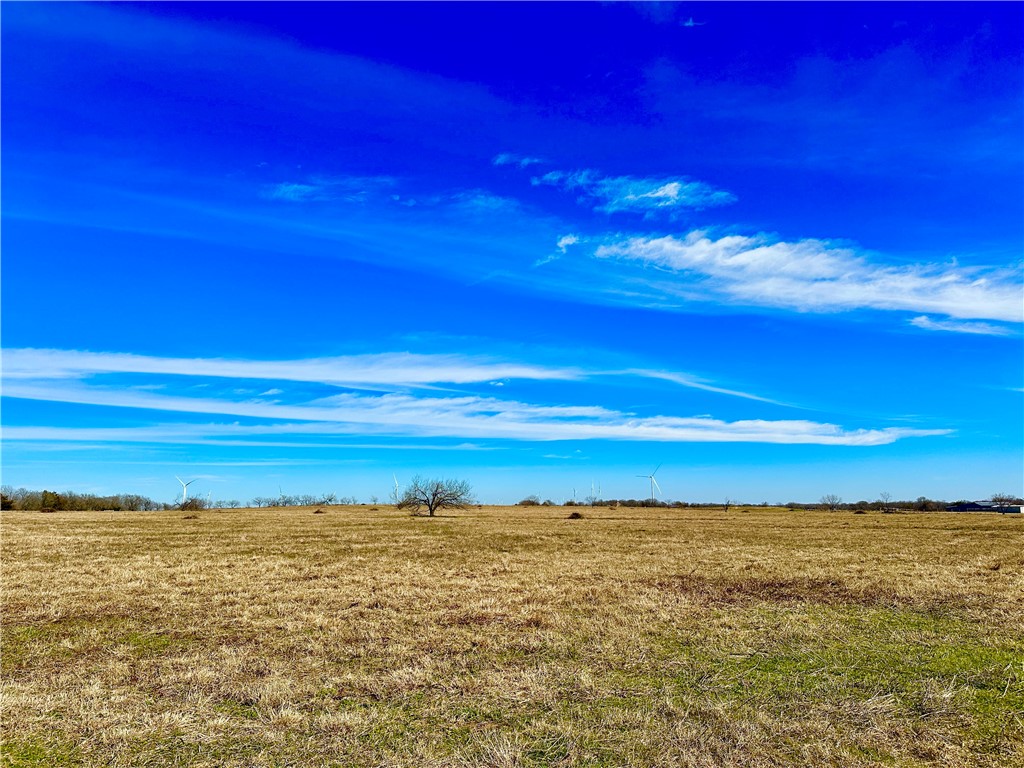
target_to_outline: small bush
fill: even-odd
[[[322,508],[318,508],[312,512],[314,513],[312,514],[325,514],[325,510],[321,509]]]
[[[183,520],[192,520],[199,519],[199,515],[195,514],[189,514],[182,517]]]
[[[584,515],[578,511],[572,511],[567,517],[567,519],[583,519]]]

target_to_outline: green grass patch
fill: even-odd
[[[897,727],[911,729],[916,722],[946,723],[972,742],[972,749],[984,753],[999,752],[1021,741],[1024,712],[1024,648],[1019,637],[1008,633],[1001,636],[958,618],[891,609],[810,607],[800,613],[808,630],[796,637],[773,638],[770,628],[774,611],[764,611],[763,646],[750,652],[708,651],[689,639],[682,644],[669,643],[662,648],[684,662],[684,669],[673,679],[675,694],[685,697],[709,695],[719,702],[755,711],[772,711],[782,716],[808,707],[833,708],[846,701],[851,720],[878,711]],[[876,758],[888,759],[883,751]]]
[[[83,755],[76,745],[61,740],[36,738],[16,738],[6,738],[0,745],[0,766],[7,768],[61,768],[85,765]]]

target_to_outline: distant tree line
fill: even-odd
[[[333,493],[317,494],[287,495],[282,493],[276,496],[259,496],[250,500],[250,506],[258,508],[267,507],[312,506],[353,505],[359,503],[354,497],[338,496]]]
[[[198,495],[174,503],[158,502],[144,495],[127,493],[108,495],[100,495],[68,491],[32,490],[22,487],[16,488],[5,484],[0,490],[0,502],[3,510],[18,510],[35,511],[42,510],[65,511],[154,511],[179,509],[193,511],[207,509],[235,509],[244,506],[240,500],[212,500]],[[333,493],[289,495],[283,493],[276,496],[257,497],[248,502],[251,507],[354,505],[358,503],[354,497],[339,496]]]
[[[602,499],[587,496],[583,501],[567,500],[560,504],[548,499],[542,501],[538,495],[530,495],[517,502],[517,506],[596,506],[613,507],[698,508],[702,509],[717,508],[727,511],[735,506],[748,508],[774,506],[795,510],[856,511],[877,511],[885,513],[904,511],[944,511],[949,504],[963,503],[964,499],[953,502],[931,499],[924,496],[911,500],[895,500],[889,493],[884,493],[875,501],[861,500],[854,502],[845,502],[837,494],[826,494],[816,502],[778,502],[772,505],[765,501],[755,504],[743,504],[729,498],[719,501],[688,502],[651,499]],[[1024,505],[1024,499],[1010,494],[993,494],[989,499],[997,504],[1008,505]]]
[[[879,499],[872,501],[862,500],[845,504],[839,496],[832,494],[824,495],[818,503],[789,502],[777,506],[784,506],[791,510],[804,509],[822,509],[830,511],[876,511],[887,513],[906,511],[926,512],[931,511],[943,511],[952,504],[967,503],[966,499],[959,499],[955,501],[935,500],[922,495],[912,500],[897,500],[887,493],[882,493]],[[1011,506],[1024,504],[1024,499],[1010,494],[998,493],[991,495],[989,500],[997,504]]]
[[[68,491],[58,492],[47,490],[32,490],[5,485],[0,490],[0,503],[5,510],[35,510],[50,509],[56,511],[151,511],[169,508],[169,506],[155,501],[143,495],[126,493],[106,496]]]
[[[100,495],[68,491],[32,490],[4,485],[0,490],[0,502],[5,510],[101,511],[149,511],[183,509],[190,510],[239,508],[243,504],[237,500],[209,500],[200,496],[189,497],[184,503],[161,503],[139,494]],[[778,502],[772,506],[783,507],[791,510],[876,511],[887,513],[906,511],[943,511],[952,503],[963,503],[963,499],[951,502],[920,496],[912,500],[897,500],[887,493],[881,493],[878,499],[845,502],[836,494],[826,494],[817,502]],[[606,499],[590,496],[578,501],[574,499],[558,503],[550,499],[542,500],[538,495],[530,495],[517,502],[517,506],[568,506],[652,508],[718,508],[727,512],[732,507],[768,507],[767,501],[756,504],[741,504],[729,498],[719,501],[693,502],[652,499]],[[249,500],[249,507],[270,507],[356,505],[358,499],[331,493],[290,495],[281,493],[276,496],[259,496]],[[995,493],[989,499],[1000,505],[1024,505],[1024,499],[1013,494]],[[404,494],[391,499],[399,508],[412,507],[417,494],[413,492],[411,500]],[[466,500],[470,500],[469,485],[457,489]],[[420,504],[429,510],[431,506],[425,495]],[[423,490],[414,482],[410,491]],[[370,504],[377,504],[378,498],[372,495]],[[456,481],[428,481],[452,484]]]
[[[199,495],[188,498],[183,502],[168,503],[155,501],[143,495],[126,493],[109,495],[100,495],[67,491],[33,490],[5,485],[0,490],[0,501],[4,510],[103,511],[152,511],[182,509],[189,510],[216,509],[234,509],[242,507],[242,502],[233,499],[212,501]],[[323,494],[281,495],[270,497],[256,497],[249,502],[251,507],[350,505],[357,504],[356,498],[340,496],[333,493]]]
[[[649,499],[606,499],[588,496],[581,500],[570,499],[560,503],[549,499],[541,501],[540,496],[532,495],[517,502],[516,506],[546,506],[615,507],[619,506],[641,508],[645,507],[662,508],[693,508],[723,507],[723,502],[692,502]],[[735,504],[730,500],[729,505]]]

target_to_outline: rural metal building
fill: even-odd
[[[1018,505],[1012,505],[1002,504],[986,500],[985,501],[962,502],[946,506],[946,511],[957,512],[980,512],[1021,513],[1022,507]]]

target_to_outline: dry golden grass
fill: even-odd
[[[583,510],[584,519],[568,520],[562,508],[482,508],[438,518],[412,518],[385,508],[351,507],[316,515],[309,508],[163,513],[3,513],[3,765],[358,766],[1024,766],[1024,518],[988,515],[862,515],[766,510]]]

